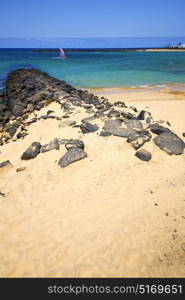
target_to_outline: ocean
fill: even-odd
[[[21,49],[17,48],[5,49],[1,48],[0,51],[0,88],[3,87],[8,72],[17,68],[37,68],[42,71],[46,72],[52,76],[65,81],[79,88],[95,88],[139,86],[160,85],[174,83],[185,83],[185,52],[100,52],[74,52],[66,53],[67,57],[65,60],[59,58],[59,52],[33,52],[33,49]],[[147,46],[146,44],[137,43],[137,46]],[[152,47],[151,41],[148,47]],[[154,43],[154,47],[162,45],[157,45]]]

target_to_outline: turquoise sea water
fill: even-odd
[[[156,85],[174,83],[185,83],[185,52],[110,52],[86,53],[80,52],[76,53],[67,53],[67,58],[64,60],[59,58],[59,53],[45,53],[33,52],[32,49],[0,49],[0,87],[2,87],[8,73],[11,70],[24,67],[29,68],[34,67],[46,72],[59,79],[64,80],[77,87],[87,88],[108,87],[140,86],[149,85]]]

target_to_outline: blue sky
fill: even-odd
[[[23,0],[0,0],[0,9],[1,13],[0,22],[0,37],[4,38],[9,37],[33,38],[43,37],[47,38],[60,37],[123,37],[158,36],[185,36],[185,0],[31,0],[27,1]]]
[[[110,39],[112,37],[181,37],[185,37],[185,0],[28,0],[0,0],[0,9],[1,13],[0,20],[0,47],[58,47],[59,45],[63,47],[134,47],[134,45],[143,46],[157,46],[177,42],[173,39],[159,41],[141,40],[137,43],[130,40]],[[93,40],[84,40],[85,37],[94,38]],[[108,38],[100,41],[100,37]],[[180,38],[180,41],[185,41]]]

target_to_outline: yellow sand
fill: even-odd
[[[1,147],[0,162],[9,159],[13,166],[0,175],[0,191],[4,193],[5,197],[0,196],[0,277],[181,277],[185,276],[185,156],[169,156],[152,143],[148,143],[144,148],[150,150],[152,154],[152,161],[143,163],[134,156],[135,151],[131,147],[123,138],[115,137],[99,137],[96,132],[83,135],[78,128],[58,128],[59,120],[42,120],[29,126],[29,135],[23,140],[12,142]],[[141,109],[147,108],[153,115],[156,120],[167,120],[172,124],[172,128],[180,137],[185,130],[185,97],[168,93],[143,91],[132,92],[127,91],[117,94],[104,93],[111,101],[122,100]],[[87,158],[61,169],[57,164],[58,159],[66,152],[64,145],[59,151],[55,150],[38,155],[35,159],[27,161],[21,161],[20,156],[33,141],[47,143],[57,137],[66,138],[80,138],[84,141]],[[44,114],[48,109],[53,109],[61,117],[62,112],[58,104],[54,103],[37,114]],[[82,109],[77,108],[77,112],[71,116],[72,120],[80,121],[82,117],[87,116]],[[15,172],[19,167],[27,167],[23,172]],[[95,119],[94,123],[102,125],[103,121]]]

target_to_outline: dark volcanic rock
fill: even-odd
[[[1,163],[0,164],[0,168],[5,168],[3,167],[11,166],[12,168],[12,165],[10,161],[8,160],[5,161]]]
[[[118,129],[114,129],[112,132],[112,135],[120,137],[127,138],[129,136],[130,132],[127,128],[116,128]]]
[[[149,161],[151,158],[151,153],[148,151],[144,149],[139,149],[141,150],[136,151],[135,156],[139,158],[140,160],[145,161]]]
[[[159,135],[158,136],[154,138],[154,142],[158,147],[166,152],[171,155],[173,154],[175,155],[179,155],[183,153],[184,152],[185,144],[175,133],[168,131],[170,132],[164,132]]]
[[[118,101],[114,103],[114,107],[115,106],[122,108],[127,108],[127,107],[124,102],[120,101]]]
[[[74,106],[81,106],[85,108],[89,107],[91,111],[88,111],[91,113],[96,111],[93,108],[103,113],[101,110],[110,109],[111,105],[106,98],[102,98],[100,101],[99,97],[84,90],[78,90],[65,82],[52,77],[47,74],[35,69],[19,69],[9,73],[6,83],[5,93],[0,93],[0,124],[4,126],[9,120],[13,120],[13,118],[22,117],[42,108],[55,101],[62,105],[60,106],[69,113],[74,110]],[[53,118],[56,116],[50,116],[51,112],[50,109],[46,115],[42,116],[43,119]],[[11,137],[15,132],[15,128],[11,128],[10,132]],[[62,117],[65,118],[69,118],[69,114]]]
[[[22,138],[22,139],[28,135],[28,133],[24,132],[19,132],[17,135],[18,140],[19,139]]]
[[[110,120],[106,121],[104,125],[103,130],[110,131],[111,131],[116,128],[121,127],[122,123],[122,121],[118,119],[114,120]]]
[[[54,149],[59,150],[60,148],[60,144],[57,138],[53,140],[49,143],[42,146],[41,145],[40,152],[46,152]]]
[[[126,138],[127,137],[128,137],[131,132],[128,128],[123,128],[121,127],[122,123],[119,119],[115,119],[117,120],[110,120],[106,121],[104,125],[103,130],[100,134],[102,136],[107,136],[112,135]]]
[[[107,115],[109,117],[120,117],[120,112],[117,110],[112,109]]]
[[[7,132],[9,133],[12,138],[21,124],[21,123],[17,121],[13,123],[7,128]]]
[[[146,136],[142,135],[144,136],[140,136],[135,140],[131,142],[132,147],[136,150],[138,149],[145,144],[145,143],[150,141],[150,138],[149,137],[145,135]]]
[[[151,124],[153,120],[151,117],[147,117],[146,119],[146,123]]]
[[[134,130],[138,130],[142,131],[143,129],[143,125],[139,120],[135,119],[130,119],[132,120],[125,120],[124,122],[127,127],[128,128]]]
[[[79,96],[77,97],[71,97],[67,99],[75,106],[81,106],[82,102],[80,97]]]
[[[76,148],[84,149],[84,145],[83,141],[82,141],[78,139],[62,139],[58,138],[56,139],[59,144],[61,144],[65,145],[65,146],[67,150],[73,146],[78,147]]]
[[[147,139],[151,139],[152,136],[148,130],[139,131],[133,130],[129,135],[127,141],[129,143],[130,143],[136,140],[140,137],[146,136],[147,137],[149,138]]]
[[[82,131],[82,133],[88,133],[97,131],[99,128],[97,125],[95,125],[88,123],[84,123],[80,125],[80,127]]]
[[[7,132],[11,135],[9,136],[13,137],[17,130],[17,127],[15,126],[10,126],[7,130]]]
[[[131,109],[135,112],[137,112],[137,108],[134,106],[130,106],[130,110]]]
[[[72,86],[64,82],[59,80],[52,77],[47,74],[35,69],[20,69],[10,72],[7,79],[6,86],[8,106],[12,113],[16,116],[21,116],[25,111],[31,112],[35,110],[35,109],[39,109],[43,106],[43,101],[45,106],[56,99],[57,99],[56,94],[59,93],[64,95],[76,89],[72,87]],[[48,89],[52,89],[53,93],[46,92]],[[40,103],[42,103],[41,107],[40,107]]]
[[[121,112],[122,117],[126,119],[136,119],[135,115],[132,114],[128,112]]]
[[[126,138],[129,136],[130,131],[126,128],[115,128],[117,129],[113,129],[112,131],[101,131],[100,136],[104,136],[103,137],[114,135],[115,136]]]
[[[48,110],[47,113],[47,115],[49,115],[53,113],[56,113],[52,110]]]
[[[99,110],[103,110],[105,108],[103,104],[98,104],[100,105],[96,105],[96,109]]]
[[[76,147],[73,147],[69,149],[64,155],[64,156],[61,157],[58,163],[60,167],[65,167],[70,164],[74,162],[78,161],[85,158],[86,156],[87,158],[87,155],[85,151],[81,149]]]
[[[40,152],[41,144],[38,142],[33,142],[26,151],[22,154],[21,159],[23,160],[27,160],[35,158]]]
[[[148,126],[151,131],[152,132],[158,135],[160,135],[160,134],[165,132],[167,133],[171,132],[170,129],[169,129],[166,127],[164,127],[160,125],[157,123],[153,124],[152,124]]]
[[[37,103],[35,106],[35,109],[38,110],[42,109],[45,105],[45,103],[43,102],[39,102],[41,103]]]
[[[37,122],[37,118],[35,117],[33,118],[27,122],[27,124],[28,126],[32,124],[33,123]]]
[[[98,111],[99,116],[101,113],[101,115],[105,112],[109,110],[110,110],[110,106],[105,106],[105,107],[99,110]]]
[[[83,141],[76,139],[78,140],[76,140],[70,139],[72,140],[67,140],[67,142],[65,144],[66,149],[68,150],[74,146],[83,150],[84,149],[84,145]]]
[[[100,134],[100,136],[107,137],[107,136],[111,136],[113,134],[107,131],[101,131]]]
[[[29,103],[27,106],[26,111],[29,112],[33,112],[35,108],[33,104]]]
[[[127,141],[129,143],[131,143],[132,147],[136,150],[138,149],[145,144],[145,143],[150,141],[152,136],[151,136],[150,132],[146,130],[140,131],[132,130],[134,131],[130,134],[129,135]]]
[[[48,115],[43,115],[39,118],[46,120],[47,119],[56,119],[56,116]]]
[[[151,113],[144,110],[142,110],[137,117],[138,120],[144,120],[149,117],[151,117]]]

